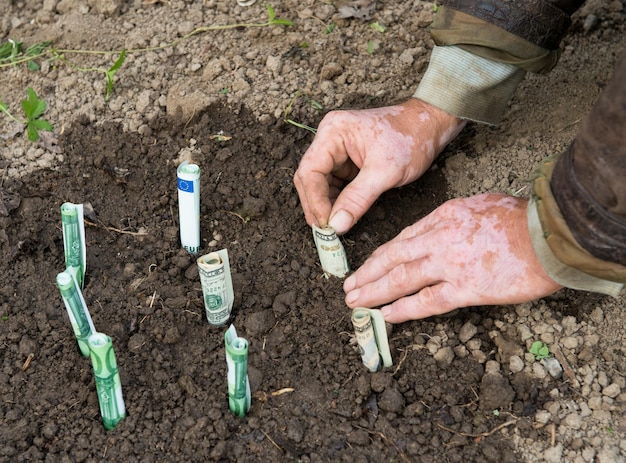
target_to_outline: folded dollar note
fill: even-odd
[[[229,405],[230,411],[237,416],[242,417],[249,411],[251,403],[251,393],[247,370],[248,352],[248,341],[244,338],[238,337],[235,327],[231,324],[229,328],[225,333],[225,343],[226,355]]]
[[[356,338],[364,365],[372,372],[378,371],[382,367],[386,368],[393,365],[387,337],[387,333],[384,318],[380,310],[360,307],[353,309],[351,319],[355,332]]]
[[[329,227],[319,228],[313,224],[313,236],[320,260],[322,268],[326,275],[333,275],[342,278],[349,272],[349,267],[343,245],[337,236],[333,228]]]
[[[224,325],[230,317],[234,300],[234,295],[228,255],[226,248],[203,256],[197,260],[207,319],[210,324],[215,325]]]

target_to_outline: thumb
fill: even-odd
[[[448,283],[441,283],[433,286],[429,286],[423,289],[414,295],[402,298],[389,305],[382,308],[381,311],[386,322],[393,323],[401,323],[410,320],[414,320],[421,319],[436,315],[440,315],[452,311],[458,307],[451,302],[448,292],[451,287]]]
[[[337,234],[343,234],[350,230],[355,223],[362,217],[377,199],[385,190],[379,184],[376,178],[362,170],[341,192],[334,203],[330,216],[329,225],[334,229]]]

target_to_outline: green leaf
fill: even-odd
[[[10,42],[6,42],[1,45],[0,46],[0,60],[5,60],[11,57],[12,55],[13,46]]]
[[[28,124],[26,128],[27,136],[29,140],[33,142],[38,140],[39,139],[39,135],[38,130],[34,127],[32,125]]]
[[[372,54],[374,53],[375,44],[374,41],[370,40],[369,40],[367,44],[367,53],[371,55]]]
[[[283,19],[276,19],[271,22],[274,25],[278,25],[293,26],[293,22],[291,20]]]
[[[118,58],[111,68],[107,71],[110,72],[116,72],[122,65],[125,60],[126,54],[126,50],[122,50]]]
[[[22,49],[22,42],[17,41],[10,39],[0,46],[0,60],[12,60],[20,54]]]
[[[52,131],[53,127],[52,126],[49,122],[45,120],[38,119],[29,122],[28,125],[33,127],[38,130],[41,130]]]
[[[122,65],[125,59],[126,55],[126,50],[122,50],[118,58],[114,64],[105,72],[107,80],[107,86],[105,98],[105,101],[109,101],[113,88],[113,83],[114,85],[113,79],[116,73]]]
[[[27,62],[27,69],[31,71],[36,71],[40,70],[40,65],[36,62],[31,60]]]
[[[8,109],[8,105],[5,103],[1,101],[0,102],[0,111],[2,111],[6,112]]]
[[[36,43],[28,47],[25,52],[25,56],[36,56],[41,54],[51,43],[51,41],[46,41],[42,42]]]
[[[39,99],[35,91],[31,87],[27,87],[27,92],[28,98],[22,101],[22,107],[27,119],[30,120],[38,118],[46,109],[46,105],[45,101]]]
[[[275,11],[273,7],[268,3],[266,6],[267,12],[268,12],[269,22],[272,24],[275,18]]]
[[[541,360],[550,356],[550,352],[547,345],[541,341],[536,341],[532,343],[529,352],[535,356],[536,360]]]
[[[334,23],[329,23],[323,32],[326,36],[327,35],[331,33],[335,30],[336,26]]]
[[[370,24],[370,27],[378,32],[384,33],[386,31],[386,27],[377,22],[374,22]]]

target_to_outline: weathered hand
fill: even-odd
[[[331,225],[339,235],[347,232],[366,212],[380,194],[392,188],[404,185],[415,180],[427,170],[438,153],[459,133],[465,122],[414,98],[402,104],[375,109],[351,111],[334,111],[325,116],[311,145],[304,155],[294,176],[294,180],[308,224],[320,226]]]
[[[537,299],[553,293],[561,287],[546,274],[536,256],[529,235],[526,216],[527,200],[499,194],[485,194],[473,197],[448,201],[422,220],[404,230],[395,238],[378,248],[366,262],[344,282],[347,305],[353,308],[359,306],[372,307],[392,303],[382,308],[385,320],[394,323],[445,313],[456,308],[477,305],[512,304]]]

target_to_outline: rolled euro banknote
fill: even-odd
[[[320,260],[322,268],[326,275],[333,275],[342,278],[350,271],[344,248],[333,228],[328,226],[323,228],[312,226],[314,240]]]
[[[384,318],[380,310],[360,307],[353,309],[351,318],[363,363],[371,372],[375,372],[380,369],[389,367],[393,365],[387,337],[387,333]]]
[[[200,169],[198,165],[189,163],[185,160],[177,167],[177,184],[179,207],[180,237],[182,247],[192,254],[197,254],[200,250]]]
[[[63,272],[58,274],[56,278],[57,285],[59,289],[81,352],[83,356],[88,357],[90,353],[88,342],[88,337],[96,331],[91,317],[75,277],[71,270],[67,269]]]
[[[83,205],[66,202],[61,205],[61,213],[65,260],[66,268],[73,272],[80,288],[84,288],[84,279],[86,268],[86,249],[83,210]]]
[[[234,300],[234,295],[228,255],[226,248],[203,256],[197,260],[207,319],[210,324],[219,326],[226,324],[230,317]]]
[[[225,334],[225,343],[227,371],[229,408],[233,414],[242,418],[249,411],[251,403],[251,393],[247,370],[248,352],[248,341],[244,338],[238,337],[235,327],[231,324]]]
[[[122,393],[121,382],[111,338],[105,334],[96,332],[91,335],[88,340],[95,377],[95,380],[101,415],[105,429],[110,430],[114,428],[122,419],[126,417],[126,410]]]

